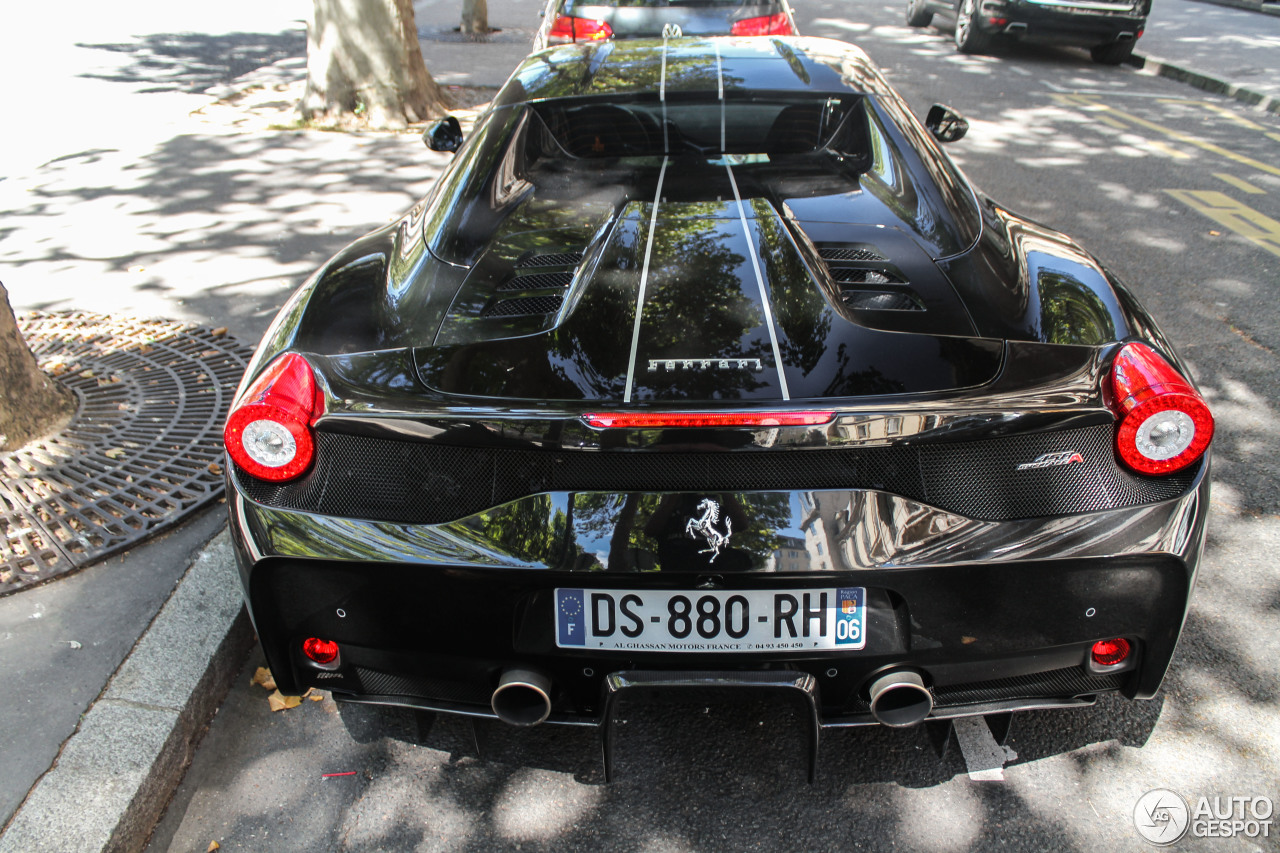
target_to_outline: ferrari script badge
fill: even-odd
[[[720,505],[713,500],[703,498],[696,508],[702,515],[689,519],[686,525],[686,533],[689,538],[696,539],[700,536],[704,538],[709,547],[698,552],[704,554],[711,554],[709,562],[713,562],[727,544],[732,534],[731,519],[724,518],[724,533],[717,530],[715,526],[720,521]]]

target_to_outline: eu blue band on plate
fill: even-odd
[[[586,619],[583,589],[557,589],[556,593],[557,603],[557,621],[559,646],[581,646],[585,645],[586,629]]]
[[[865,641],[863,619],[865,603],[865,588],[837,588],[836,593],[836,646],[852,646],[856,648],[862,648]]]

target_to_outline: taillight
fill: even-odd
[[[613,32],[609,24],[603,21],[562,15],[555,19],[548,34],[548,44],[555,44],[569,43],[581,40],[598,40],[612,38]]]
[[[1214,430],[1213,418],[1203,399],[1169,363],[1146,344],[1130,343],[1122,347],[1115,359],[1112,370],[1113,405],[1121,420],[1117,434],[1117,449],[1122,461],[1136,472],[1144,474],[1167,474],[1186,468],[1200,457],[1210,444]]]
[[[731,26],[731,35],[739,36],[796,35],[795,29],[784,12],[770,16],[748,18],[736,21]]]
[[[307,469],[315,453],[311,426],[324,411],[324,403],[310,366],[303,357],[295,353],[288,353],[277,359],[252,383],[228,417],[224,432],[224,444],[233,461],[252,476],[266,480],[279,482],[296,478]]]
[[[799,412],[722,413],[712,412],[682,412],[660,413],[627,412],[617,413],[587,413],[581,416],[589,426],[600,428],[663,428],[686,427],[731,427],[746,426],[761,427],[822,425],[830,422],[834,417],[834,412],[803,411]]]

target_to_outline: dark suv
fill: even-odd
[[[907,23],[915,28],[930,25],[935,12],[956,18],[954,41],[958,49],[966,53],[983,53],[998,37],[1088,47],[1095,62],[1107,64],[1120,64],[1129,58],[1138,39],[1143,33],[1152,0],[908,0]]]

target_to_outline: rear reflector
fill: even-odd
[[[1128,640],[1121,638],[1102,640],[1095,643],[1091,653],[1092,659],[1098,666],[1115,666],[1125,661],[1129,656],[1131,649],[1131,644]]]
[[[702,412],[645,413],[641,412],[613,413],[585,413],[581,418],[590,426],[600,428],[666,428],[689,427],[739,427],[814,426],[832,422],[835,412],[806,411],[801,412],[722,413]]]
[[[562,44],[588,40],[599,40],[612,38],[613,33],[609,24],[604,21],[560,15],[554,21],[548,35],[548,44]]]
[[[337,659],[339,652],[338,644],[333,641],[312,637],[304,640],[302,648],[305,655],[317,663],[324,665],[331,664]]]
[[[1122,347],[1113,364],[1112,375],[1113,407],[1121,418],[1117,436],[1117,450],[1123,462],[1134,471],[1144,474],[1166,474],[1182,470],[1200,458],[1211,442],[1214,431],[1213,417],[1201,396],[1171,365],[1150,347],[1141,343],[1130,343]]]
[[[731,25],[731,34],[737,36],[797,35],[785,12],[773,15],[749,18],[736,21]]]

